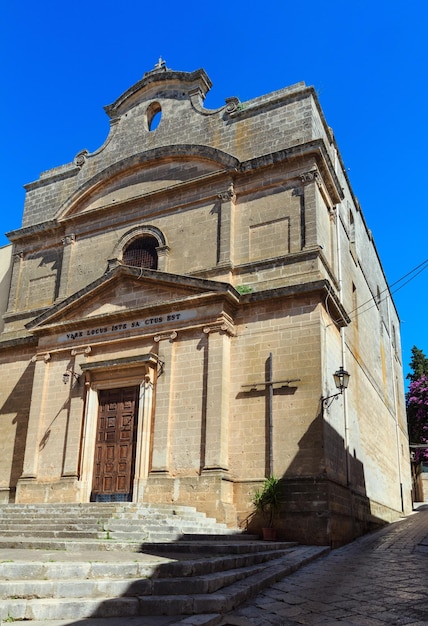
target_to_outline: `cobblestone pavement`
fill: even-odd
[[[333,551],[329,555],[302,569],[259,594],[254,600],[231,613],[222,622],[223,626],[288,626],[321,624],[326,625],[343,624],[363,626],[393,625],[428,626],[428,505],[422,505],[410,516],[383,529],[365,536],[348,545]]]

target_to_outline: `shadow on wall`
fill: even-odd
[[[325,421],[321,411],[299,441],[299,450],[284,475],[284,500],[282,520],[282,528],[289,538],[307,544],[328,545],[335,547],[342,545],[365,533],[381,522],[372,517],[370,511],[370,502],[367,496],[363,463],[346,449],[344,440],[332,426]]]
[[[9,496],[9,501],[14,502],[17,483],[23,471],[24,458],[27,435],[28,423],[31,400],[31,392],[33,381],[35,364],[31,362],[27,366],[24,372],[12,390],[4,404],[0,409],[1,432],[5,434],[9,448],[10,437],[15,425],[14,440],[10,475],[8,485],[10,489]],[[7,423],[11,418],[11,424]]]
[[[334,548],[345,544],[373,529],[385,524],[384,520],[378,519],[371,514],[370,500],[367,496],[363,463],[346,449],[344,440],[331,425],[324,421],[321,408],[319,415],[315,418],[299,442],[299,449],[282,478],[283,485],[281,511],[277,523],[278,538],[310,545],[329,545]],[[251,515],[247,524],[249,532],[258,532],[260,528],[260,520]]]

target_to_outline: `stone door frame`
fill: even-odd
[[[135,455],[134,477],[132,483],[132,502],[142,501],[150,466],[151,436],[153,417],[153,409],[154,383],[156,374],[155,363],[146,361],[138,374],[132,366],[129,370],[110,368],[106,362],[104,369],[98,365],[92,369],[90,363],[85,367],[86,385],[86,399],[83,422],[80,471],[81,492],[80,497],[80,502],[89,502],[92,489],[99,404],[99,390],[139,386],[139,402],[137,420],[137,437]]]

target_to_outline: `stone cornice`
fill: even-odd
[[[4,337],[0,335],[0,349],[3,350],[10,348],[10,349],[14,349],[18,347],[23,347],[27,346],[29,347],[33,346],[37,344],[38,340],[37,338],[31,335],[23,336],[12,338],[7,338],[7,335]]]
[[[281,163],[295,159],[302,159],[311,156],[315,157],[320,173],[330,196],[333,204],[339,203],[344,198],[344,194],[338,178],[335,171],[323,139],[317,139],[311,141],[257,157],[241,163],[239,170],[241,172],[250,172],[261,168],[274,166]],[[298,175],[299,183],[303,182]],[[302,174],[306,173],[303,170]]]
[[[322,293],[325,298],[330,298],[329,303],[329,310],[333,317],[333,322],[340,327],[347,326],[351,321],[347,312],[341,302],[330,282],[325,279],[316,281],[283,287],[274,288],[243,295],[241,298],[243,304],[248,303],[253,303],[285,297],[314,293]]]
[[[45,235],[48,233],[53,233],[57,230],[59,226],[57,220],[53,219],[48,221],[25,227],[15,230],[11,231],[6,234],[10,241],[15,242],[21,240],[25,238],[34,237],[40,237]]]

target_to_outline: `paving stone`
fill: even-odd
[[[269,618],[277,619],[277,625],[286,626],[321,624],[339,624],[353,626],[419,626],[428,626],[428,608],[426,580],[426,555],[417,549],[421,545],[428,545],[428,506],[424,505],[409,517],[363,537],[348,545],[333,551],[327,556],[305,567],[262,592],[253,600],[232,612],[230,616],[244,616],[253,626],[259,626]]]

